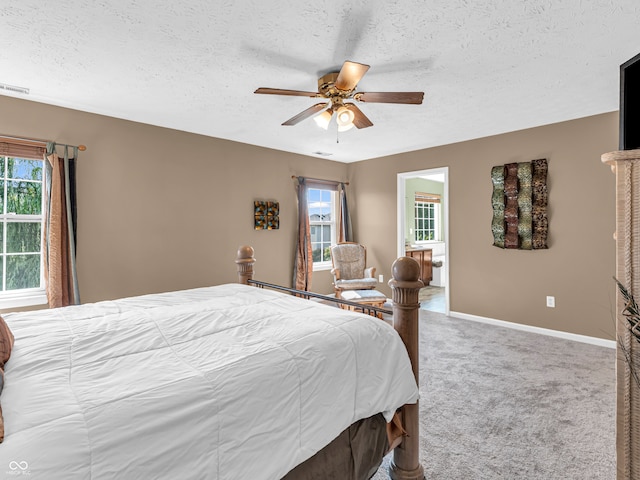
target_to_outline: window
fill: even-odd
[[[435,194],[416,193],[415,202],[415,242],[428,241],[435,241],[440,240],[440,196]]]
[[[43,204],[43,161],[6,156],[0,156],[0,305],[5,308],[33,304],[46,303],[42,262]]]
[[[337,213],[336,207],[337,203],[337,191],[315,188],[308,188],[308,199],[307,197],[309,215],[310,231],[314,269],[331,268],[330,247],[336,244],[337,232],[337,224],[336,226]]]

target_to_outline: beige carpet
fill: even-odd
[[[521,479],[526,480],[611,480],[615,478],[615,419],[614,350],[556,338],[447,317],[441,314],[420,310],[421,460],[427,480]],[[373,480],[387,479],[388,456]]]

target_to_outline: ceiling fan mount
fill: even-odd
[[[424,92],[356,92],[357,84],[368,70],[369,65],[349,61],[345,61],[339,72],[329,72],[318,79],[318,92],[313,92],[268,88],[259,88],[253,93],[262,94],[270,94],[294,96],[302,96],[325,99],[329,102],[315,104],[286,121],[281,125],[292,126],[307,118],[314,116],[318,124],[326,129],[334,113],[336,113],[336,120],[340,131],[348,130],[354,126],[360,129],[374,125],[355,104],[344,100],[353,100],[357,102],[372,103],[422,104]]]
[[[339,90],[335,87],[335,82],[340,72],[332,72],[323,76],[318,79],[318,90],[319,94],[328,98],[346,93]]]

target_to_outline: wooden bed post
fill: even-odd
[[[238,248],[236,261],[239,283],[242,284],[248,284],[248,280],[252,280],[253,278],[255,260],[254,255],[254,249],[249,246],[242,246]]]
[[[392,273],[393,279],[388,282],[392,290],[394,328],[397,330],[407,349],[416,381],[419,386],[419,333],[418,323],[420,303],[418,299],[420,290],[424,285],[420,278],[420,265],[415,259],[408,257],[400,257],[392,264]],[[402,417],[403,425],[407,433],[399,446],[395,448],[393,459],[390,463],[389,470],[390,478],[394,480],[424,480],[424,469],[420,463],[419,454],[420,439],[419,434],[419,403],[402,406]]]

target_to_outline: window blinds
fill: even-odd
[[[419,192],[415,192],[415,202],[420,202],[441,203],[441,195],[431,193]]]
[[[17,157],[21,158],[42,160],[46,150],[46,144],[39,142],[33,142],[26,140],[16,140],[3,137],[0,137],[0,155],[3,156]]]

